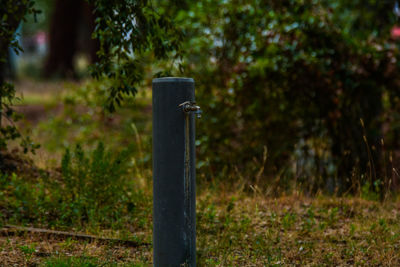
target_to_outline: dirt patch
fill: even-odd
[[[66,258],[72,256],[76,258],[94,258],[105,264],[124,264],[134,263],[146,261],[150,262],[151,258],[151,248],[145,247],[125,247],[120,245],[106,244],[99,243],[95,241],[91,242],[79,241],[71,239],[58,239],[54,237],[43,238],[43,236],[32,234],[26,234],[22,236],[6,236],[0,237],[0,266],[39,266],[49,260],[49,258]]]
[[[64,105],[62,104],[58,104],[57,106],[50,108],[46,107],[43,105],[21,105],[15,106],[13,107],[16,112],[21,114],[24,116],[24,120],[25,120],[35,125],[41,121],[48,119],[50,115],[54,116],[58,115],[62,113],[64,109]]]
[[[40,169],[35,166],[32,160],[18,150],[14,148],[11,152],[5,151],[0,152],[0,169],[2,173],[9,174],[13,173],[20,174],[24,175],[24,177],[36,178],[42,175]]]

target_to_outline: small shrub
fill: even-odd
[[[32,243],[34,244],[27,245],[23,245],[19,246],[19,249],[23,252],[24,256],[26,262],[29,262],[33,255],[36,251],[36,244]]]
[[[0,203],[4,208],[5,213],[0,215],[0,221],[10,222],[18,224],[25,223],[32,224],[46,224],[54,226],[84,226],[122,228],[127,221],[131,222],[140,210],[138,202],[142,201],[142,194],[135,190],[134,180],[129,178],[131,169],[129,165],[132,149],[126,149],[119,153],[115,153],[105,148],[104,143],[99,143],[93,151],[87,152],[79,144],[72,150],[67,149],[62,159],[60,176],[51,176],[43,172],[39,178],[24,177],[16,174],[7,175],[0,173]]]
[[[62,184],[60,188],[64,191],[60,195],[60,200],[64,219],[69,220],[80,220],[94,222],[103,222],[117,220],[125,208],[131,207],[132,203],[129,204],[129,195],[132,194],[133,184],[127,179],[125,179],[128,172],[129,150],[126,150],[116,155],[105,149],[104,144],[100,142],[97,147],[91,153],[87,153],[77,144],[73,152],[67,149],[62,159],[61,169],[62,179]]]
[[[375,201],[379,201],[380,199],[380,180],[376,180],[372,185],[371,183],[367,181],[361,188],[361,197],[367,200]]]

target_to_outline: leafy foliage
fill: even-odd
[[[314,192],[320,188],[326,188],[331,192],[338,187],[342,192],[353,191],[367,183],[387,187],[390,182],[386,164],[387,151],[399,148],[397,123],[399,100],[398,80],[397,75],[399,51],[395,43],[389,39],[390,29],[397,20],[392,13],[393,1],[358,1],[327,0],[277,1],[273,0],[231,1],[166,1],[90,0],[95,7],[96,29],[93,36],[100,41],[99,61],[91,70],[95,78],[107,80],[107,108],[112,111],[119,105],[124,97],[136,94],[138,84],[144,79],[150,59],[165,60],[177,68],[156,75],[166,75],[171,71],[186,69],[184,75],[196,78],[198,98],[205,111],[199,144],[200,159],[199,166],[208,166],[211,172],[240,174],[250,183],[278,176],[277,181],[287,187],[289,181],[307,185],[307,190]],[[14,138],[15,134],[11,132],[7,136]]]
[[[79,144],[73,154],[67,149],[63,157],[61,169],[66,193],[59,195],[63,198],[60,201],[65,209],[62,215],[68,218],[94,218],[109,217],[118,218],[119,216],[114,212],[118,212],[118,202],[127,198],[127,192],[122,179],[127,170],[128,155],[126,150],[114,159],[110,152],[106,151],[103,144],[99,143],[97,147],[92,153],[89,159]]]
[[[145,53],[152,51],[157,60],[165,58],[170,52],[174,52],[173,59],[179,59],[181,55],[180,46],[180,42],[182,38],[182,33],[174,27],[170,19],[158,13],[152,5],[151,1],[143,0],[130,1],[124,0],[90,0],[95,7],[96,23],[96,28],[92,36],[100,41],[100,49],[97,54],[99,58],[99,62],[95,64],[92,70],[92,75],[97,79],[104,77],[111,80],[112,84],[109,89],[109,95],[107,104],[107,108],[112,111],[115,111],[115,106],[120,104],[124,96],[136,94],[137,90],[136,85],[143,80],[143,63],[142,58]]]
[[[136,1],[120,0],[107,1],[99,0],[89,0],[95,8],[96,22],[96,29],[92,36],[98,39],[101,45],[98,54],[99,60],[92,68],[93,77],[98,79],[106,78],[109,85],[107,93],[108,96],[106,106],[111,112],[115,110],[116,105],[120,105],[124,96],[134,95],[137,91],[136,87],[143,79],[143,67],[142,56],[153,52],[156,60],[165,58],[173,52],[173,58],[177,60],[181,58],[180,42],[184,34],[175,28],[170,19],[157,12],[150,1],[140,0]],[[27,13],[35,15],[40,12],[33,8],[34,0],[20,0],[18,1],[7,1],[2,5],[0,14],[2,18],[1,26],[0,49],[2,57],[1,61],[4,62],[10,46],[14,48],[17,52],[22,50],[15,39],[14,32]],[[0,111],[4,117],[11,118],[13,113],[11,108],[12,102],[15,98],[15,91],[12,84],[5,83],[3,78],[1,84],[0,96],[2,101]],[[3,136],[0,140],[0,148],[5,150],[8,140],[22,137],[13,126],[1,128],[1,132]],[[38,147],[32,143],[30,139],[26,138],[21,143],[24,147],[24,151],[33,150]]]
[[[7,214],[3,214],[7,220],[31,222],[39,222],[46,224],[83,226],[87,225],[96,226],[119,226],[124,225],[127,213],[136,214],[136,206],[140,196],[134,185],[133,180],[128,178],[131,151],[127,149],[117,154],[113,153],[105,148],[103,144],[99,143],[96,149],[89,153],[85,152],[79,144],[72,152],[67,149],[62,159],[61,174],[59,178],[49,176],[45,173],[35,182],[23,178],[15,174],[1,176],[0,189],[2,193],[0,199],[1,205],[7,209]]]
[[[207,159],[203,164],[210,164],[211,170],[222,170],[230,165],[235,177],[239,171],[253,182],[260,168],[266,177],[296,177],[296,183],[306,184],[309,191],[327,187],[332,192],[334,187],[338,187],[341,191],[354,190],[354,179],[363,183],[363,176],[375,181],[384,178],[382,139],[388,132],[382,132],[385,96],[398,94],[398,79],[397,75],[399,51],[397,47],[389,38],[389,32],[396,19],[392,13],[393,2],[359,1],[272,1],[268,0],[240,1],[209,1],[205,0],[190,4],[187,10],[176,10],[176,23],[182,26],[188,34],[184,47],[186,54],[186,75],[196,79],[198,100],[205,110],[199,148],[200,158]],[[264,146],[268,153],[265,169],[263,165]],[[332,186],[328,185],[333,178]]]
[[[19,0],[15,1],[11,0],[3,0],[0,6],[0,151],[6,149],[8,140],[13,140],[21,137],[21,135],[12,123],[20,118],[11,107],[15,98],[15,90],[13,84],[6,82],[4,77],[5,71],[5,65],[8,53],[8,49],[13,49],[17,53],[21,52],[22,50],[15,37],[15,32],[21,21],[25,19],[26,14],[33,14],[34,17],[40,12],[34,8],[34,1],[30,0]],[[31,141],[28,136],[21,139],[21,145],[23,148],[25,153],[29,151],[34,151],[38,146]],[[8,125],[5,126],[3,117],[9,121]],[[0,167],[1,165],[1,156],[0,158]]]

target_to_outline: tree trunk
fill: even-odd
[[[57,0],[54,8],[49,36],[49,53],[44,70],[44,77],[50,77],[55,76],[60,78],[71,77],[76,78],[76,73],[74,67],[74,57],[79,50],[89,55],[89,59],[91,63],[98,61],[96,53],[99,48],[99,41],[91,38],[93,32],[95,27],[95,17],[93,13],[93,6],[82,0]]]
[[[83,18],[83,22],[88,26],[88,32],[86,32],[84,37],[82,38],[87,42],[88,46],[86,51],[89,56],[90,63],[94,63],[98,61],[97,51],[100,49],[100,43],[98,39],[93,39],[92,36],[93,31],[94,33],[95,27],[95,20],[96,16],[93,12],[95,7],[91,4],[90,4],[85,1],[83,6],[83,10],[82,14]]]
[[[45,77],[57,76],[58,77],[75,77],[75,73],[73,63],[74,56],[77,48],[77,42],[79,17],[83,2],[82,0],[56,0],[50,26],[49,37],[49,54],[45,64],[44,71]]]

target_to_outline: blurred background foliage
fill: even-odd
[[[184,44],[185,58],[185,75],[195,78],[198,100],[204,110],[204,115],[199,128],[199,154],[200,164],[214,175],[226,171],[225,179],[231,175],[233,180],[242,175],[248,183],[279,184],[286,189],[299,185],[309,192],[315,192],[320,189],[330,192],[354,192],[367,183],[376,185],[375,189],[398,185],[398,178],[392,167],[397,167],[398,133],[398,43],[390,35],[391,30],[396,24],[397,18],[393,12],[394,1],[258,1],[197,1],[175,10],[164,9],[171,16],[175,16],[175,22],[183,28],[187,38]]]
[[[396,1],[292,0],[232,0],[168,1],[164,0],[144,1],[59,1],[37,0],[36,7],[42,11],[36,24],[30,19],[21,26],[22,37],[42,31],[46,33],[46,53],[32,65],[37,71],[27,68],[20,76],[37,74],[36,78],[59,79],[84,79],[85,85],[72,86],[59,99],[66,110],[41,123],[32,135],[44,140],[45,149],[64,148],[75,141],[93,144],[99,139],[112,146],[133,143],[141,151],[135,162],[150,169],[151,128],[149,114],[150,95],[148,91],[154,76],[186,76],[195,78],[197,99],[205,114],[198,122],[197,146],[199,175],[202,181],[237,183],[248,189],[278,192],[300,189],[306,192],[354,193],[366,188],[379,194],[399,188],[400,180],[396,170],[399,163],[399,41],[394,33],[397,26]],[[92,63],[91,73],[100,81],[89,80],[87,66]],[[112,110],[121,105],[114,115],[98,107],[105,107]],[[70,16],[71,23],[61,19],[64,14]],[[139,91],[143,93],[136,101],[132,96]],[[96,40],[90,40],[93,30]],[[115,10],[123,15],[116,17]]]

